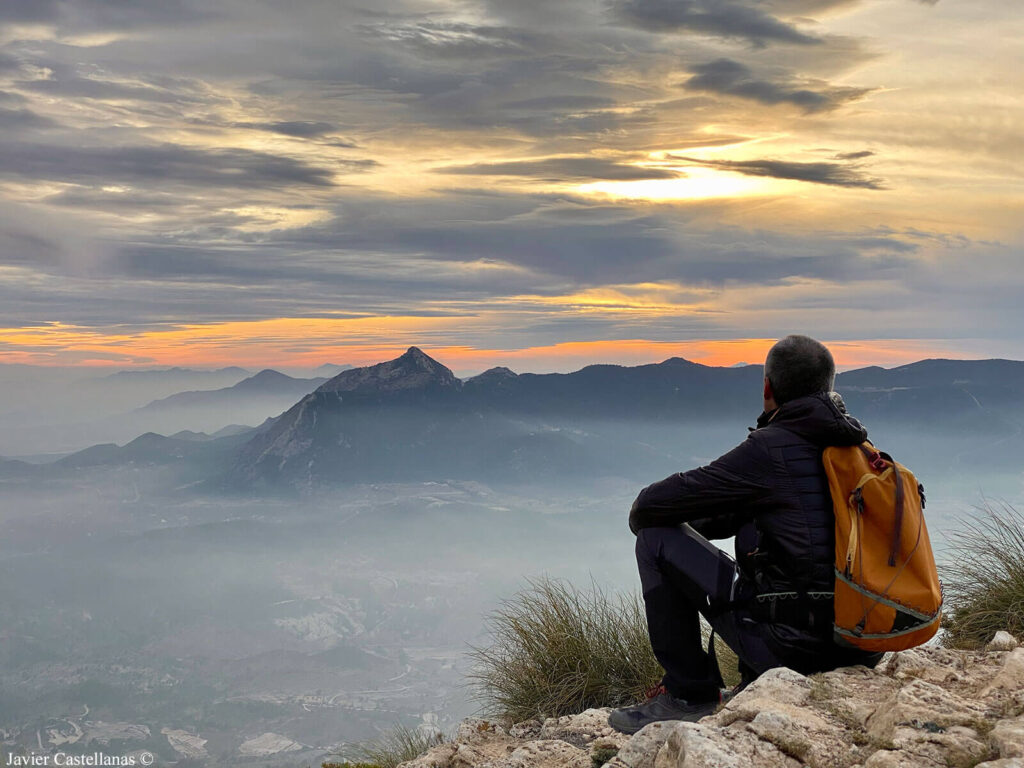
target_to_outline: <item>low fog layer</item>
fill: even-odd
[[[213,433],[233,424],[257,425],[287,409],[297,399],[349,366],[326,364],[315,369],[285,369],[281,371],[249,371],[235,366],[216,370],[199,370],[179,368],[125,371],[111,371],[103,369],[0,365],[0,456],[47,459],[46,455],[72,452],[97,443],[124,443],[148,431],[169,435],[184,430]]]
[[[231,430],[217,438],[143,435],[122,448],[101,445],[48,464],[0,463],[0,729],[9,742],[31,748],[90,751],[103,740],[124,749],[149,747],[165,762],[188,757],[213,766],[262,760],[269,764],[306,766],[398,723],[449,728],[475,706],[464,683],[468,645],[487,643],[483,618],[531,578],[545,574],[628,592],[638,589],[625,513],[640,487],[673,472],[706,463],[744,438],[759,409],[758,369],[699,369],[678,363],[641,370],[606,368],[577,377],[514,381],[502,371],[473,387],[453,384],[443,371],[414,356],[422,391],[397,405],[382,390],[360,400],[379,380],[358,371],[296,405],[262,430]],[[917,382],[921,370],[848,374],[845,390],[853,411],[864,416],[874,441],[917,472],[928,490],[928,519],[941,560],[946,536],[984,495],[1014,502],[1020,497],[1024,447],[1014,414],[991,405],[1015,396],[1016,379],[967,366],[942,379],[933,367]],[[313,470],[271,472],[250,454],[294,445],[312,451]],[[708,387],[684,392],[680,410],[671,410],[676,376],[705,377]],[[458,439],[493,451],[484,463],[467,461]],[[648,390],[622,389],[620,376],[653,376]],[[356,461],[366,480],[344,476]],[[699,417],[685,409],[694,402],[707,404]],[[329,437],[309,426],[331,424]]]

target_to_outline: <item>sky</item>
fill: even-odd
[[[377,362],[415,344],[460,372],[507,364],[515,370],[572,370],[592,361],[632,364],[680,356],[711,364],[760,362],[774,338],[803,332],[828,341],[841,366],[899,364],[927,357],[1024,357],[1024,183],[1024,5],[995,0],[293,0],[3,0],[0,4],[0,362],[68,366],[290,366]]]

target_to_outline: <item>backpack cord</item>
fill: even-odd
[[[905,495],[903,479],[900,473],[898,464],[893,460],[892,466],[896,483],[896,497],[895,502],[896,506],[895,511],[893,529],[893,536],[888,563],[889,567],[894,567],[896,563],[896,559],[899,549],[902,523],[903,519]]]

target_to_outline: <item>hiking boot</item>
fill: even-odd
[[[665,692],[657,695],[641,705],[614,710],[608,717],[608,724],[621,733],[633,734],[652,722],[677,720],[695,722],[706,716],[713,714],[719,705],[719,700],[691,703]]]

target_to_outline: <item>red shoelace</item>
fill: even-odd
[[[659,683],[658,685],[649,689],[645,690],[645,695],[648,700],[655,698],[660,695],[668,693],[667,689],[663,684]]]

